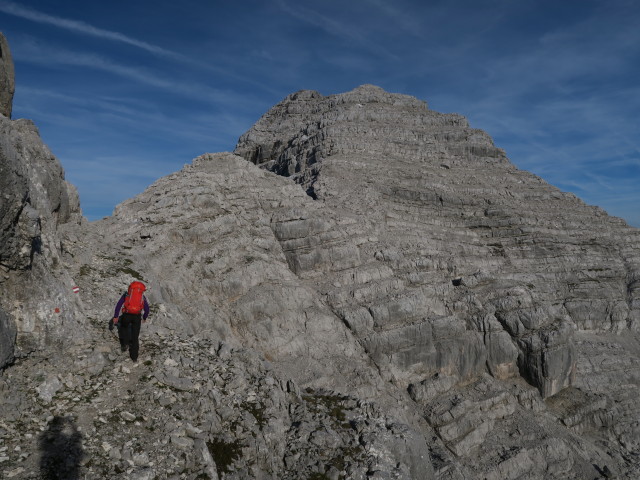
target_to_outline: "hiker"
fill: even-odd
[[[144,296],[145,286],[142,282],[134,281],[129,286],[127,292],[123,293],[115,308],[114,318],[112,320],[113,324],[118,325],[119,338],[122,353],[129,349],[130,358],[133,362],[137,362],[139,349],[139,336],[141,324],[145,322],[149,314],[149,306],[146,297]]]

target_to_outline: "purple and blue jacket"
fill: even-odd
[[[126,291],[121,297],[116,306],[115,311],[113,318],[115,318],[119,317],[127,294]],[[149,314],[149,305],[145,296],[143,295],[144,306],[142,307],[144,308],[143,319],[146,320]]]

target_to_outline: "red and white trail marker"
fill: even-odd
[[[72,289],[73,292],[75,293],[79,293],[80,289],[78,286],[74,286]]]

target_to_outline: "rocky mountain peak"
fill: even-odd
[[[421,148],[424,142],[417,141],[415,133],[409,133],[413,138],[407,138],[406,131],[439,126],[444,130],[469,127],[465,117],[453,114],[445,115],[429,110],[425,102],[406,95],[388,93],[374,85],[364,85],[349,92],[325,97],[314,91],[302,91],[288,97],[271,109],[246,133],[240,137],[234,152],[252,162],[282,175],[291,176],[297,174],[308,180],[314,176],[314,165],[327,155],[334,155],[337,151],[350,152],[363,152],[370,148],[379,151],[391,150],[394,144],[407,143],[416,148]],[[492,148],[491,156],[504,157],[503,153],[494,147],[491,139],[483,132],[476,130],[473,134],[475,143]],[[324,143],[317,140],[332,136],[332,141]]]
[[[394,93],[390,93],[377,86],[369,84],[364,84],[348,92],[331,96],[336,103],[358,103],[364,105],[370,103],[385,103],[391,105],[400,105],[413,106],[417,108],[427,108],[427,103],[414,97],[406,95]]]
[[[423,101],[364,85],[344,94],[326,96],[305,89],[283,99],[240,138],[234,153],[205,154],[118,206],[111,217],[90,224],[80,220],[80,208],[57,163],[28,122],[0,118],[3,202],[0,209],[3,271],[0,317],[0,339],[5,370],[0,377],[0,469],[6,478],[33,478],[59,463],[69,477],[154,479],[185,478],[235,479],[372,478],[459,480],[466,478],[638,478],[640,361],[640,232],[515,166],[485,132],[470,127],[464,116],[432,112]],[[118,296],[133,279],[145,282],[152,313],[142,330],[140,365],[128,364],[107,324]]]

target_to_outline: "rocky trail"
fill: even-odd
[[[0,409],[0,468],[4,478],[126,478],[139,479],[259,478],[269,474],[274,478],[376,478],[375,471],[394,471],[408,479],[411,473],[390,459],[380,455],[380,443],[398,442],[398,450],[411,449],[404,444],[416,440],[400,425],[390,424],[375,406],[333,392],[308,390],[300,391],[293,381],[279,378],[267,361],[248,351],[234,350],[227,344],[192,337],[184,339],[149,322],[142,328],[140,362],[132,363],[104,322],[90,326],[95,340],[46,356],[34,355],[18,360],[0,379],[0,394],[4,395]]]

